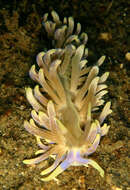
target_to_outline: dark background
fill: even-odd
[[[128,14],[129,1],[125,0],[79,0],[50,0],[46,1],[42,0],[37,1],[27,0],[20,1],[16,0],[5,1],[0,0],[0,190],[60,190],[64,189],[69,190],[71,189],[76,190],[80,189],[85,190],[129,190],[128,177],[128,125],[130,118],[128,111],[129,104],[128,100],[129,90],[128,66],[130,62],[130,57],[128,44],[130,41],[130,37],[128,37],[130,18]],[[101,72],[110,71],[110,76],[107,82],[109,93],[106,99],[112,102],[112,108],[113,112],[109,117],[108,122],[111,126],[108,135],[103,138],[99,147],[92,157],[98,162],[105,172],[105,177],[101,178],[96,170],[92,168],[78,167],[71,167],[58,177],[59,182],[53,181],[46,183],[40,181],[40,171],[44,168],[52,163],[52,159],[45,161],[39,165],[26,166],[21,162],[26,158],[32,158],[35,152],[38,148],[34,137],[25,131],[23,125],[23,121],[29,118],[31,108],[26,99],[25,94],[25,86],[34,86],[35,83],[28,77],[28,72],[32,64],[35,64],[36,56],[38,52],[52,48],[51,43],[46,34],[42,25],[42,18],[45,13],[49,13],[53,10],[57,11],[62,21],[65,16],[73,16],[75,22],[80,22],[82,26],[82,31],[88,34],[88,41],[87,46],[89,49],[89,54],[88,58],[89,64],[94,64],[101,55],[106,55],[106,60],[101,68]]]

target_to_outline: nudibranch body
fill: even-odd
[[[48,20],[48,14],[44,14],[44,26],[50,38],[54,39],[55,49],[47,50],[49,51],[39,53],[37,57],[37,63],[40,68],[37,72],[34,65],[32,66],[29,73],[32,79],[38,83],[33,90],[30,87],[26,88],[26,95],[29,102],[32,105],[33,109],[31,113],[32,118],[29,122],[25,121],[24,125],[25,129],[36,137],[40,150],[36,152],[37,157],[29,160],[24,160],[24,164],[36,164],[54,155],[54,163],[48,168],[42,171],[41,175],[45,176],[41,180],[46,181],[52,180],[69,167],[72,166],[82,165],[87,167],[92,166],[99,171],[100,175],[103,177],[104,173],[103,169],[93,160],[87,157],[96,151],[98,145],[99,145],[101,136],[106,135],[110,126],[104,123],[105,118],[112,112],[110,108],[111,104],[109,101],[104,105],[103,97],[107,92],[107,85],[104,84],[108,77],[109,73],[107,72],[100,76],[99,75],[99,67],[104,62],[105,56],[101,57],[94,66],[87,66],[87,62],[86,58],[89,51],[85,47],[87,40],[87,33],[81,33],[81,26],[78,22],[74,33],[74,21],[72,17],[64,18],[63,23],[56,12],[52,11],[53,22]],[[101,105],[103,109],[95,119],[94,115],[94,111],[98,110]]]

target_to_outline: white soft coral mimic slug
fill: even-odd
[[[86,58],[88,50],[84,48],[87,41],[87,33],[81,33],[80,35],[81,27],[79,22],[74,33],[74,21],[72,17],[66,18],[65,17],[62,23],[57,13],[53,11],[52,12],[53,21],[47,21],[48,14],[44,14],[44,25],[49,37],[53,38],[56,49],[52,49],[46,52],[42,52],[38,54],[37,59],[38,66],[40,67],[39,71],[35,70],[34,64],[30,70],[30,77],[39,83],[33,90],[30,88],[26,88],[26,95],[29,102],[32,106],[34,110],[31,111],[32,120],[24,122],[25,129],[36,137],[40,150],[35,153],[38,157],[28,160],[24,160],[24,164],[36,164],[46,159],[50,156],[55,155],[55,161],[50,167],[42,171],[40,175],[46,175],[41,179],[44,181],[48,181],[53,179],[69,167],[72,166],[83,165],[88,167],[90,165],[97,169],[103,178],[104,173],[103,169],[93,160],[87,157],[95,151],[100,141],[101,136],[103,136],[109,131],[109,126],[104,121],[107,115],[111,114],[110,103],[109,101],[104,105],[104,101],[102,97],[107,93],[106,89],[107,87],[104,83],[109,75],[107,71],[102,76],[98,76],[99,71],[99,67],[103,62],[106,56],[102,56],[97,62],[96,65],[87,67],[87,62]],[[95,110],[98,110],[101,105],[104,106],[102,112],[99,115],[95,120],[93,116]]]

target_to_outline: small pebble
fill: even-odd
[[[126,60],[129,61],[130,61],[130,52],[127,52],[125,55]]]
[[[99,39],[106,41],[110,41],[112,38],[112,37],[111,33],[105,32],[101,33],[100,32]]]

